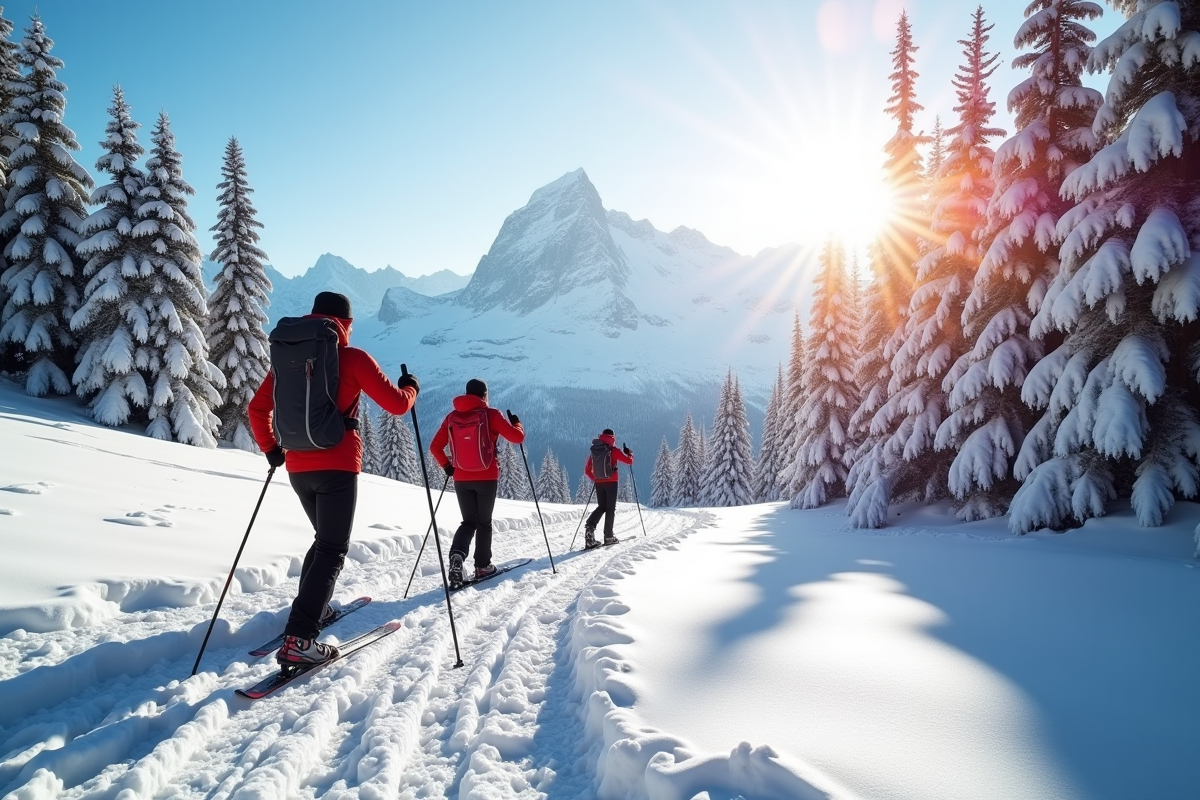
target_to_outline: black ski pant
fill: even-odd
[[[613,530],[618,489],[618,484],[615,480],[610,482],[595,482],[595,489],[597,501],[597,507],[589,516],[586,522],[587,528],[594,531],[600,519],[601,515],[605,515],[604,530],[604,537],[613,537]]]
[[[315,538],[303,561],[298,589],[284,634],[309,639],[315,638],[319,631],[319,620],[332,595],[346,555],[356,507],[357,473],[340,470],[324,470],[289,474],[289,479],[315,531]]]
[[[483,481],[456,481],[455,490],[462,517],[462,522],[455,534],[450,550],[450,554],[459,553],[465,560],[473,537],[475,541],[474,566],[478,569],[492,564],[492,517],[497,495],[498,481],[491,480]]]

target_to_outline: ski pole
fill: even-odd
[[[530,486],[535,506],[543,532],[552,569],[552,573],[557,574],[543,519],[540,511],[540,507],[524,447],[522,441],[519,445]],[[511,411],[507,411],[507,412],[511,417]]]
[[[234,560],[219,599],[212,619],[203,640],[191,673],[192,677],[196,674],[202,657],[218,617],[223,601],[230,586],[237,566],[266,493],[277,467],[271,466],[265,483],[256,504],[249,523]]]
[[[642,516],[640,501],[638,498],[637,492],[636,481],[633,472],[633,465],[629,463],[628,468],[629,474],[635,497],[635,504],[637,505],[639,520],[643,529],[643,537],[647,535],[646,530]],[[623,448],[627,450],[627,445],[623,442],[622,444]]]
[[[585,507],[579,523],[577,525],[577,530],[573,536],[569,550],[573,550],[573,546],[579,531],[587,514],[587,508],[595,490],[595,484],[593,483],[586,501],[585,502]]]
[[[415,403],[410,411],[418,453],[420,457],[421,468],[431,517],[431,525],[435,541],[447,607],[448,614],[456,656],[455,668],[463,667],[459,646],[443,556],[436,524],[436,510],[429,485],[425,454],[420,435]],[[401,363],[402,376],[408,375],[406,364]]]
[[[430,534],[433,529],[432,522],[427,530],[413,568],[403,599],[407,599],[408,594],[415,576],[416,571],[422,556]],[[440,506],[441,501],[448,484],[449,476],[447,476],[444,482],[434,509],[435,513]]]

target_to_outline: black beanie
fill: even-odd
[[[475,396],[482,398],[486,395],[488,390],[487,385],[483,380],[473,378],[468,381],[466,385],[466,394]]]
[[[323,291],[316,295],[311,313],[325,315],[348,320],[352,319],[351,302],[345,295],[333,292]]]
[[[615,436],[614,431],[611,429],[607,428],[602,431],[601,435]]]

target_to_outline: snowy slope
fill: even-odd
[[[678,554],[639,565],[634,577],[613,583],[613,599],[630,610],[609,622],[616,627],[613,658],[636,667],[628,679],[639,718],[704,752],[730,752],[744,739],[810,765],[859,796],[895,800],[950,797],[956,800],[1188,798],[1200,796],[1195,754],[1200,734],[1200,564],[1193,557],[1192,529],[1200,515],[1200,504],[1180,503],[1162,529],[1139,529],[1128,504],[1067,534],[1010,535],[1002,519],[960,525],[947,506],[906,508],[882,532],[849,529],[840,506],[800,513],[777,504],[714,510],[713,527],[689,538]]]
[[[427,520],[423,491],[377,478],[363,478],[352,547],[335,601],[371,594],[375,601],[325,633],[338,642],[393,618],[404,622],[396,635],[255,704],[232,693],[271,672],[270,661],[245,654],[280,629],[295,589],[295,560],[311,538],[287,485],[272,486],[198,676],[188,676],[218,590],[266,471],[261,459],[233,450],[206,451],[91,425],[65,400],[34,400],[0,380],[0,448],[21,456],[0,461],[0,532],[6,539],[0,574],[0,798],[388,798],[672,800],[838,798],[1182,798],[1200,795],[1193,754],[1200,743],[1200,570],[1189,556],[1197,505],[1180,503],[1167,527],[1133,531],[1127,510],[1064,535],[1009,536],[1000,522],[955,525],[944,508],[908,509],[885,531],[849,531],[840,509],[795,513],[778,504],[712,511],[643,511],[647,536],[632,506],[618,507],[618,547],[568,553],[580,508],[543,505],[554,567],[529,504],[501,501],[497,510],[496,560],[534,559],[507,577],[452,596],[463,667],[458,670],[433,548],[424,553],[409,599],[402,597]]]
[[[0,561],[0,604],[6,633],[0,635],[0,798],[595,797],[601,773],[622,784],[640,786],[644,776],[628,765],[605,765],[603,726],[591,720],[597,701],[608,695],[587,688],[606,668],[602,652],[592,645],[607,636],[608,626],[574,612],[584,602],[589,610],[614,614],[617,608],[593,585],[636,561],[677,546],[700,524],[697,513],[644,511],[645,536],[640,517],[622,503],[616,533],[627,541],[617,549],[567,553],[577,525],[579,508],[542,504],[555,564],[551,565],[531,504],[501,501],[497,509],[496,557],[499,562],[526,556],[534,562],[503,578],[453,595],[462,668],[454,669],[455,651],[432,545],[425,553],[408,600],[402,597],[426,520],[423,491],[375,478],[364,478],[350,557],[340,577],[335,603],[370,594],[369,606],[342,621],[324,636],[333,642],[399,618],[404,627],[392,637],[254,704],[232,693],[272,673],[271,658],[251,659],[245,651],[275,635],[282,625],[295,589],[296,558],[311,540],[287,486],[272,486],[198,675],[187,677],[213,608],[215,592],[264,472],[261,460],[229,449],[212,452],[95,427],[76,415],[70,404],[32,399],[0,380],[0,433],[6,453],[22,453],[0,465],[7,557]],[[705,759],[685,766],[678,776],[657,779],[662,789],[695,780],[685,767],[712,768]]]

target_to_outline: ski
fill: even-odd
[[[492,579],[511,570],[531,563],[533,559],[529,558],[522,560],[513,562],[497,569],[495,573],[481,579],[465,581],[457,587],[449,588],[452,593],[460,590]]]
[[[371,597],[361,597],[335,610],[332,618],[320,627],[322,631],[351,613],[364,607],[371,602]],[[256,657],[265,656],[281,648],[285,635],[281,633],[269,642],[249,651],[249,655]]]
[[[400,629],[403,624],[398,620],[394,620],[337,646],[339,651],[337,658],[310,666],[296,668],[295,671],[286,674],[281,670],[247,689],[237,689],[236,694],[253,700],[263,698],[284,687],[301,677],[342,659],[365,647],[378,641]]]
[[[613,546],[620,543],[619,539],[610,543],[606,543],[602,541],[598,541],[594,544],[589,546],[585,544],[584,551],[588,551],[600,548],[605,547]]]

